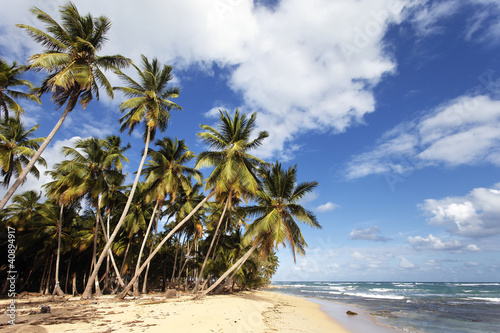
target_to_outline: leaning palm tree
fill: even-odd
[[[249,193],[255,192],[258,188],[258,183],[255,173],[258,165],[266,165],[264,161],[247,153],[263,144],[262,140],[268,136],[267,131],[260,132],[254,140],[250,141],[251,134],[255,126],[256,112],[248,119],[244,113],[241,117],[237,110],[232,120],[228,113],[221,112],[221,133],[207,125],[201,125],[207,132],[198,134],[202,139],[214,147],[217,151],[201,153],[198,157],[197,166],[216,166],[205,187],[211,191],[204,199],[167,234],[145,261],[119,297],[124,298],[141,273],[168,239],[182,227],[215,194],[219,199],[237,197],[250,197]]]
[[[43,81],[41,87],[37,89],[38,94],[50,93],[55,103],[59,108],[67,104],[59,120],[18,178],[0,202],[0,210],[2,210],[12,195],[23,182],[25,178],[64,122],[66,117],[75,107],[78,101],[84,110],[94,96],[99,100],[99,85],[103,86],[107,94],[112,98],[113,90],[102,70],[106,70],[127,67],[132,61],[120,55],[108,56],[100,56],[96,53],[101,50],[107,40],[107,34],[111,26],[109,19],[103,16],[95,18],[90,15],[81,16],[74,4],[70,3],[60,8],[62,26],[49,15],[37,7],[33,7],[32,12],[39,20],[47,26],[47,32],[25,24],[19,24],[18,27],[25,29],[34,40],[46,48],[44,53],[35,54],[30,57],[28,69],[36,71],[44,71],[49,74]]]
[[[173,204],[178,194],[181,190],[187,191],[191,186],[191,176],[195,178],[200,184],[202,175],[199,171],[184,165],[197,156],[193,152],[189,150],[184,140],[179,141],[166,137],[156,142],[155,145],[160,150],[156,151],[150,148],[149,153],[150,159],[144,169],[144,173],[146,176],[146,190],[150,192],[148,196],[156,202],[141,247],[137,261],[135,275],[139,270],[143,251],[149,235],[157,210],[159,210],[168,196],[170,200],[170,204]],[[138,285],[140,281],[136,281],[134,288],[134,295],[139,293]]]
[[[105,139],[91,138],[78,140],[75,144],[75,147],[63,147],[63,153],[71,159],[62,162],[58,165],[59,171],[65,175],[61,180],[66,188],[62,194],[70,198],[74,198],[85,197],[96,211],[96,223],[94,241],[94,249],[93,266],[95,266],[96,261],[99,224],[103,225],[101,211],[101,204],[102,194],[106,192],[108,188],[108,179],[114,173],[121,172],[122,165],[122,161],[129,161],[122,153],[129,147],[120,147],[121,140],[113,135]],[[95,285],[98,293],[101,293],[97,279]]]
[[[223,203],[223,210],[221,215],[194,288],[193,293],[197,291],[206,265],[227,209],[231,208],[232,199],[238,200],[242,198],[246,200],[252,197],[258,189],[259,183],[256,171],[268,164],[264,161],[248,153],[260,146],[269,133],[261,131],[256,138],[251,140],[252,131],[256,128],[256,112],[247,118],[245,114],[240,115],[237,109],[233,118],[226,112],[220,111],[220,122],[218,130],[208,125],[202,125],[203,132],[197,135],[214,150],[202,152],[197,159],[196,167],[214,167],[213,171],[206,181],[206,188],[215,191],[217,201]]]
[[[33,191],[28,191],[14,196],[12,202],[2,213],[4,222],[15,227],[18,232],[22,232],[24,228],[28,226],[29,222],[36,219],[37,209],[42,193],[37,193]]]
[[[8,188],[12,176],[17,176],[21,174],[24,167],[29,163],[29,159],[34,155],[44,138],[32,138],[39,125],[36,126],[26,131],[22,123],[19,118],[10,118],[0,122],[0,162],[1,174],[3,177],[2,185]],[[29,172],[37,178],[39,178],[39,170],[34,166]],[[46,161],[41,157],[37,160],[38,164],[46,167]]]
[[[12,110],[17,118],[24,114],[24,110],[14,99],[25,99],[35,101],[41,103],[40,99],[35,94],[11,89],[14,87],[24,86],[31,89],[34,88],[33,84],[27,80],[21,79],[21,74],[26,71],[26,66],[18,66],[15,61],[11,66],[7,62],[0,58],[0,117],[3,110],[4,121],[5,120],[9,119],[9,109]]]
[[[299,204],[300,200],[317,186],[317,182],[307,182],[296,184],[296,166],[283,170],[280,163],[276,162],[271,169],[262,171],[263,184],[262,189],[257,192],[257,206],[247,207],[249,215],[257,217],[255,221],[249,225],[245,238],[251,245],[249,250],[211,286],[195,298],[201,298],[218,286],[233,270],[240,268],[256,249],[260,247],[262,254],[267,255],[280,245],[289,244],[295,260],[296,253],[305,254],[306,243],[296,220],[315,228],[321,228],[314,214]]]
[[[180,106],[169,99],[178,97],[180,91],[178,87],[169,88],[168,84],[172,79],[172,66],[161,65],[155,57],[151,62],[142,54],[142,68],[134,66],[140,78],[138,82],[120,71],[116,70],[117,74],[126,82],[127,86],[115,88],[131,98],[127,100],[120,105],[120,110],[127,113],[119,120],[122,124],[121,131],[127,129],[130,135],[135,127],[143,122],[145,126],[144,136],[145,144],[144,152],[135,177],[127,202],[120,218],[102,253],[92,274],[91,279],[95,279],[98,270],[103,261],[105,252],[108,250],[122,225],[130,207],[141,173],[148,151],[149,144],[158,129],[162,131],[166,130],[170,117],[170,113],[171,109],[182,110]],[[89,298],[92,286],[89,279],[89,281],[81,298]]]
[[[56,170],[47,171],[46,174],[50,174],[54,180],[50,182],[43,185],[47,189],[47,194],[51,200],[52,200],[60,206],[60,210],[58,228],[58,242],[56,256],[55,279],[55,284],[52,296],[54,297],[56,293],[60,297],[64,294],[60,286],[59,275],[60,260],[62,239],[62,230],[64,207],[70,202],[72,198],[68,198],[64,193],[67,189],[67,184],[61,181],[66,175],[56,169]]]
[[[251,140],[252,131],[256,128],[255,121],[257,114],[253,113],[250,118],[236,110],[233,118],[226,112],[220,111],[220,132],[207,125],[200,125],[205,131],[198,136],[216,150],[201,153],[196,163],[196,167],[215,166],[214,170],[207,181],[205,189],[210,190],[209,194],[167,234],[145,261],[119,297],[123,298],[138,278],[141,273],[167,240],[185,224],[209,199],[215,195],[219,202],[225,200],[225,209],[231,205],[232,197],[249,199],[258,189],[258,183],[256,172],[259,166],[263,166],[267,163],[247,152],[259,147],[264,139],[270,135],[264,131],[260,132],[255,139]],[[224,214],[221,214],[220,226]]]

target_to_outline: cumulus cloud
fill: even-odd
[[[383,39],[389,25],[402,22],[404,8],[414,4],[409,0],[388,1],[384,0],[339,1],[317,0],[305,2],[298,0],[281,1],[271,9],[248,0],[230,1],[171,1],[139,3],[131,0],[121,1],[119,7],[115,1],[75,0],[76,4],[82,14],[89,12],[96,16],[103,14],[109,17],[113,24],[104,54],[121,53],[137,61],[141,52],[149,57],[157,56],[161,62],[173,64],[176,69],[204,70],[210,76],[214,64],[227,70],[226,82],[232,90],[241,96],[245,107],[259,111],[258,123],[260,128],[269,131],[270,137],[259,151],[261,157],[291,158],[298,147],[292,142],[298,135],[311,130],[338,133],[353,125],[362,123],[365,115],[375,110],[374,86],[387,74],[394,72],[396,64],[392,56],[385,51]],[[19,0],[4,6],[0,15],[1,45],[21,59],[39,49],[15,24],[24,23],[40,26],[29,14],[28,8],[37,5],[55,17],[59,18],[57,2]],[[132,40],[134,47],[129,47]]]
[[[468,237],[486,237],[500,234],[500,191],[496,188],[475,188],[465,196],[459,197],[449,197],[442,199],[427,199],[419,206],[422,211],[429,216],[428,222],[432,225],[446,226],[451,234]]]
[[[370,151],[352,157],[345,168],[345,178],[350,179],[360,178],[373,174],[399,175],[404,178],[417,169],[432,166],[444,165],[448,166],[493,164],[500,167],[500,133],[498,129],[500,125],[500,101],[485,95],[471,96],[466,95],[445,103],[424,115],[413,120],[399,125],[384,134]]]
[[[340,206],[331,202],[327,202],[326,204],[321,205],[316,208],[317,211],[321,213],[332,211],[339,207]]]
[[[372,227],[365,229],[358,228],[351,231],[350,236],[351,239],[356,240],[367,240],[385,242],[386,242],[392,239],[390,238],[379,235],[380,231],[380,229],[376,226],[372,226]]]
[[[430,250],[445,251],[458,251],[465,250],[474,249],[474,252],[478,250],[477,246],[473,245],[466,245],[462,242],[458,240],[453,240],[451,239],[447,240],[443,240],[430,234],[425,238],[420,236],[412,237],[408,237],[407,241],[415,250],[422,251]]]

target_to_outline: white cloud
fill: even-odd
[[[350,236],[351,239],[356,240],[365,240],[378,241],[385,242],[391,240],[391,238],[389,238],[379,235],[380,231],[379,227],[373,226],[372,227],[365,229],[358,228],[351,231]]]
[[[423,116],[397,126],[383,135],[372,150],[353,157],[346,167],[345,176],[348,179],[360,178],[372,174],[390,174],[405,177],[417,169],[435,165],[455,166],[462,165],[475,165],[492,164],[500,167],[500,133],[498,129],[500,125],[500,101],[484,95],[477,96],[462,96],[446,103],[429,112]]]
[[[461,197],[449,197],[442,199],[427,199],[420,207],[426,214],[430,216],[429,223],[433,225],[440,225],[447,226],[450,233],[461,236],[470,237],[486,237],[500,234],[500,191],[496,189],[482,188],[475,188],[465,196]]]
[[[412,23],[418,35],[424,36],[445,33],[445,28],[440,24],[445,20],[464,10],[469,13],[466,24],[464,24],[462,30],[457,30],[467,40],[482,43],[496,43],[500,41],[500,3],[496,0],[441,0],[439,1],[421,1],[408,12],[409,21]]]
[[[428,237],[424,238],[420,236],[412,237],[408,237],[407,241],[414,249],[419,251],[426,250],[451,251],[458,251],[464,249],[464,244],[457,240],[450,240],[444,241],[439,238],[434,236],[431,233]]]
[[[401,257],[400,260],[400,265],[399,263],[400,268],[406,269],[411,268],[415,268],[415,265],[407,259],[403,257]]]
[[[316,208],[316,210],[322,213],[332,211],[339,207],[340,206],[331,202],[327,202],[326,204],[321,205]]]
[[[358,251],[354,251],[351,255],[351,258],[358,260],[367,260],[367,258],[359,252]]]
[[[476,0],[475,4],[483,7],[484,9],[475,13],[470,18],[466,30],[466,40],[490,43],[498,43],[500,40],[500,3],[496,0]],[[471,3],[475,3],[470,0]]]
[[[113,24],[107,45],[102,54],[121,53],[137,61],[141,52],[150,57],[156,56],[164,63],[172,63],[175,68],[192,68],[210,71],[214,63],[228,70],[228,85],[243,98],[246,108],[259,111],[258,125],[271,133],[259,153],[261,157],[291,158],[297,147],[293,142],[297,135],[309,131],[342,132],[354,124],[362,123],[365,114],[375,111],[375,100],[372,89],[384,75],[395,71],[396,63],[386,52],[382,41],[389,24],[401,21],[403,8],[412,4],[410,0],[388,1],[384,0],[340,1],[314,0],[306,2],[295,0],[282,1],[272,11],[262,6],[255,6],[251,0],[229,1],[188,1],[138,2],[130,0],[121,1],[118,7],[116,1],[76,0],[76,4],[82,14],[90,12],[95,16],[103,14],[109,17]],[[20,29],[13,27],[16,22],[40,26],[26,10],[34,3],[27,0],[6,3],[0,16],[0,27],[10,39],[0,39],[0,44],[22,58],[36,49],[35,44],[28,39]],[[40,1],[35,3],[58,19],[57,6]]]
[[[414,14],[411,20],[417,30],[417,33],[423,35],[438,34],[443,32],[443,27],[439,25],[442,20],[455,14],[460,9],[461,5],[460,1],[454,0],[449,0],[445,1],[426,1],[419,6],[415,7],[413,11]]]

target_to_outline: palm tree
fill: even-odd
[[[233,198],[237,200],[242,198],[247,200],[255,194],[259,186],[259,182],[255,172],[260,168],[264,167],[267,163],[260,159],[249,154],[250,151],[259,147],[269,134],[262,130],[255,139],[250,141],[252,132],[255,128],[256,113],[252,114],[248,120],[245,114],[240,115],[237,109],[233,118],[228,113],[220,111],[219,131],[207,125],[200,126],[205,131],[197,135],[214,150],[202,152],[197,159],[196,167],[214,167],[213,171],[206,181],[206,188],[216,192],[216,200],[225,204],[209,248],[192,293],[197,291],[208,259],[212,249],[221,224],[225,216],[226,209],[230,209]]]
[[[59,276],[60,256],[61,252],[62,234],[62,229],[64,208],[65,204],[69,203],[71,199],[66,197],[64,193],[67,189],[67,184],[61,181],[65,174],[57,170],[47,171],[46,173],[51,175],[54,180],[53,181],[43,185],[47,190],[47,195],[55,202],[60,205],[60,211],[58,227],[58,242],[56,260],[55,280],[55,284],[53,292],[53,298],[57,294],[58,296],[62,296],[63,292],[60,286]]]
[[[178,87],[169,88],[168,84],[172,79],[172,67],[165,65],[161,66],[157,59],[153,59],[151,62],[142,54],[142,70],[134,65],[140,78],[139,83],[134,80],[120,71],[116,71],[119,76],[126,82],[127,86],[115,88],[131,98],[121,104],[119,109],[123,112],[127,111],[120,121],[122,123],[121,132],[128,128],[130,134],[138,124],[145,122],[145,130],[144,134],[145,144],[144,152],[126,204],[123,212],[99,259],[92,275],[94,279],[101,264],[104,258],[104,253],[108,250],[122,225],[127,214],[135,192],[148,151],[149,142],[153,139],[157,129],[162,131],[166,130],[170,116],[170,109],[176,109],[181,110],[182,108],[169,99],[178,97],[180,91]],[[89,298],[92,286],[90,280],[81,298]]]
[[[206,295],[218,285],[234,270],[242,266],[255,250],[260,246],[262,254],[267,255],[280,245],[289,244],[295,260],[296,253],[305,254],[306,243],[296,220],[315,228],[321,228],[314,214],[299,204],[300,200],[308,193],[312,192],[317,185],[317,182],[307,182],[296,184],[296,166],[283,170],[280,163],[276,162],[270,170],[261,170],[263,180],[262,189],[257,192],[257,206],[248,207],[247,211],[252,216],[257,216],[256,220],[248,227],[245,237],[252,245],[248,252],[243,256],[215,282],[212,286],[196,297],[198,299]]]
[[[3,110],[4,120],[9,120],[9,109],[12,110],[17,118],[24,113],[24,109],[14,100],[20,98],[30,100],[41,103],[40,99],[32,93],[22,92],[23,91],[12,90],[11,87],[25,86],[31,89],[34,88],[33,84],[27,80],[20,79],[21,74],[26,71],[26,66],[18,66],[15,61],[11,66],[7,62],[0,58],[0,117]]]
[[[191,186],[188,190],[182,190],[176,198],[175,202],[167,208],[164,214],[168,216],[169,221],[172,217],[175,225],[179,224],[205,197],[201,192],[202,188],[202,184],[198,182]],[[192,240],[185,255],[186,259],[183,264],[178,273],[177,282],[179,281],[181,275],[189,260],[189,255],[194,246],[198,246],[197,242],[201,238],[203,231],[203,224],[205,221],[205,209],[201,207],[184,225],[184,226],[179,233],[185,232],[186,236],[186,241]]]
[[[41,192],[37,194],[36,192],[32,191],[28,191],[21,194],[14,196],[11,204],[2,212],[4,216],[4,222],[11,223],[19,233],[27,226],[30,221],[34,220],[37,213],[37,207],[39,203],[41,196]]]
[[[258,183],[255,173],[257,169],[256,165],[266,165],[264,161],[247,153],[261,145],[264,138],[268,136],[267,132],[263,131],[258,134],[257,138],[249,142],[252,131],[255,127],[256,113],[252,114],[249,120],[244,113],[241,117],[237,109],[233,119],[225,112],[220,111],[221,117],[221,133],[206,125],[201,126],[207,131],[198,135],[206,142],[219,151],[205,152],[198,156],[197,167],[208,166],[216,166],[207,182],[206,189],[211,189],[210,193],[186,216],[167,234],[145,261],[129,283],[118,297],[124,298],[142,271],[147,266],[154,256],[171,236],[181,228],[209,199],[215,195],[220,199],[224,197],[228,198],[226,206],[230,204],[232,196],[248,198],[250,193],[257,191]]]
[[[132,61],[119,55],[109,56],[98,56],[97,52],[101,50],[107,40],[107,34],[112,23],[104,16],[94,18],[89,14],[85,16],[80,15],[75,5],[70,2],[66,5],[62,6],[60,10],[62,21],[62,26],[49,15],[37,7],[33,7],[31,11],[38,19],[47,26],[48,33],[26,24],[19,24],[18,27],[25,29],[34,40],[46,48],[45,53],[35,54],[30,57],[28,69],[36,71],[47,71],[48,75],[37,90],[38,94],[51,93],[53,100],[59,108],[66,104],[65,110],[56,124],[0,203],[0,211],[4,208],[9,199],[21,184],[63,123],[68,113],[73,110],[79,100],[84,110],[94,96],[99,100],[99,85],[103,86],[107,94],[112,98],[113,90],[102,69],[106,70],[127,67]]]
[[[150,192],[149,197],[155,201],[155,205],[139,254],[136,267],[135,274],[139,271],[143,251],[156,213],[160,208],[168,195],[170,198],[170,204],[173,204],[178,194],[181,190],[187,191],[191,186],[191,180],[190,176],[194,177],[200,184],[202,175],[199,171],[184,165],[195,157],[195,154],[189,150],[184,140],[178,141],[166,137],[156,142],[154,145],[160,149],[156,151],[150,148],[149,153],[150,159],[143,172],[146,176],[146,187]],[[134,293],[138,294],[138,280],[134,287]]]
[[[94,241],[94,254],[93,265],[95,266],[97,251],[97,243],[99,223],[103,224],[101,212],[101,200],[102,194],[106,192],[108,188],[108,183],[107,181],[111,174],[121,172],[122,164],[122,160],[129,161],[123,154],[129,147],[120,147],[121,141],[117,136],[110,136],[103,140],[97,138],[81,139],[76,142],[74,147],[63,147],[63,153],[67,156],[73,158],[62,162],[57,166],[64,175],[62,181],[66,187],[62,194],[70,198],[86,197],[96,211],[96,223]],[[97,279],[96,287],[98,294],[100,291]]]
[[[9,118],[0,123],[0,160],[1,174],[5,179],[1,182],[3,186],[8,187],[12,176],[17,176],[22,173],[23,169],[28,163],[30,158],[34,155],[44,138],[32,138],[39,125],[36,126],[27,131],[25,129],[19,118]],[[29,172],[37,178],[39,178],[39,170],[34,166]],[[47,167],[45,160],[41,157],[36,161],[43,166]]]

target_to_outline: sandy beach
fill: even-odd
[[[214,332],[252,332],[256,333],[267,332],[348,333],[348,331],[334,321],[320,309],[319,305],[301,298],[265,291],[253,291],[229,295],[212,296],[194,301],[188,296],[180,295],[174,298],[166,298],[161,294],[154,294],[135,299],[130,298],[123,301],[116,301],[112,296],[105,296],[89,301],[66,297],[52,302],[46,297],[20,297],[16,303],[17,316],[15,326],[9,325],[6,309],[10,300],[1,300],[1,311],[0,330],[10,332],[181,332],[185,333]],[[51,305],[50,313],[41,313],[41,305]]]

